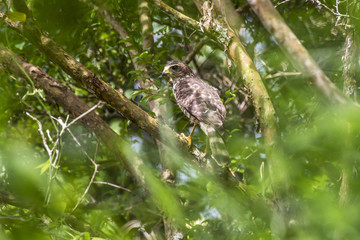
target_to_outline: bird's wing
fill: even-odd
[[[177,102],[180,107],[187,111],[190,115],[194,117],[201,122],[207,123],[216,127],[221,127],[225,118],[226,112],[225,108],[220,98],[216,92],[211,86],[200,80],[194,78],[186,81],[181,81],[177,82],[174,86],[174,94]]]

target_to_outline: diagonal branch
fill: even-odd
[[[218,42],[220,41],[239,70],[242,76],[242,78],[246,86],[249,90],[258,119],[259,118],[265,141],[270,150],[275,143],[277,136],[277,126],[275,110],[264,84],[251,59],[245,50],[240,40],[235,35],[232,30],[228,27],[226,23],[218,24],[215,26],[202,26],[202,24],[188,17],[172,8],[159,0],[150,0],[162,10],[183,23],[199,31],[203,31],[206,35]],[[277,165],[275,157],[274,160],[274,164],[270,164],[271,166],[276,165],[273,168]],[[196,1],[201,6],[203,1]],[[241,83],[238,80],[236,84]]]
[[[179,223],[183,221],[181,206],[178,202],[175,196],[172,195],[166,186],[155,177],[148,166],[139,158],[128,143],[122,139],[97,115],[93,112],[91,112],[79,119],[88,130],[93,130],[103,143],[110,149],[112,154],[121,161],[134,178],[136,178],[141,185],[150,192],[160,191],[165,194],[167,194],[168,200],[165,204],[160,201],[160,195],[152,194],[159,204],[159,208],[165,211],[166,215],[172,218],[176,216],[180,216]],[[0,46],[0,63],[5,69],[18,75],[25,79],[31,78],[36,87],[41,87],[48,95],[50,99],[54,100],[66,110],[72,113],[76,116],[80,116],[90,108],[73,93],[64,86],[57,82],[48,75],[40,70],[40,68],[26,62],[5,48]],[[171,202],[171,208],[169,207]]]
[[[92,5],[97,11],[107,22],[119,35],[123,40],[129,39],[129,35],[122,25],[118,23],[111,13],[107,8],[105,4],[98,0],[94,0]],[[147,3],[143,1],[139,1],[139,13],[147,16],[140,16],[140,20],[147,20],[140,23],[147,25],[146,26],[142,26],[143,30],[143,44],[144,50],[148,49],[152,49],[153,45],[152,35],[151,20],[149,14]],[[131,48],[128,51],[128,52],[133,64],[135,69],[140,71],[144,73],[146,78],[145,80],[139,80],[141,88],[145,89],[149,88],[154,80],[149,77],[148,73],[148,69],[143,65],[138,63],[138,60],[136,56],[138,53],[135,49]],[[160,106],[159,100],[153,100],[148,103],[151,110],[153,112],[159,117],[164,110],[165,106],[164,105]],[[201,163],[204,159],[204,155],[194,145],[191,150],[192,153]],[[162,156],[163,150],[163,145],[159,145],[163,142],[164,145],[170,146],[168,142],[161,141],[158,139],[155,139],[160,151],[160,156]],[[168,128],[162,128],[161,130],[162,134],[167,133]],[[129,47],[133,45],[126,40],[125,45]],[[170,159],[168,158],[161,157],[161,160],[166,159]],[[180,141],[184,141],[181,137]],[[165,165],[163,161],[160,161]],[[163,134],[162,136],[166,138]],[[179,135],[176,136],[179,137]]]
[[[272,145],[275,137],[277,127],[276,124],[275,111],[269,96],[260,76],[255,67],[251,59],[245,50],[239,39],[235,37],[235,35],[230,29],[222,27],[220,24],[215,27],[203,27],[201,23],[196,21],[193,19],[188,17],[167,5],[159,0],[149,0],[152,2],[162,10],[188,26],[203,32],[208,36],[216,41],[220,41],[240,71],[245,84],[250,92],[252,100],[256,110],[257,115],[262,125],[265,137],[269,145]],[[241,83],[238,80],[236,84]]]
[[[136,154],[131,152],[131,147],[114,132],[97,114],[92,111],[82,117],[78,120],[90,131],[94,131],[96,135],[110,151],[125,167],[139,183],[151,192],[156,189],[167,194],[174,210],[178,211],[179,207],[174,197],[164,188],[152,174],[150,170]],[[90,109],[84,102],[65,86],[62,85],[53,79],[39,68],[23,60],[5,48],[0,46],[0,66],[3,66],[6,70],[26,79],[30,77],[34,83],[35,87],[43,89],[48,99],[54,101],[70,113],[76,118],[84,113],[89,111]],[[243,204],[246,204],[260,216],[268,220],[268,211],[257,212],[256,210],[259,206],[259,202],[261,202],[261,206],[265,206],[265,202],[246,188],[246,186],[241,185],[243,193]],[[182,216],[180,212],[170,216]],[[180,223],[183,219],[180,217]],[[0,201],[2,196],[0,195]]]
[[[310,77],[311,80],[323,96],[331,103],[347,103],[348,98],[342,94],[340,90],[333,84],[316,63],[304,47],[296,36],[291,30],[269,0],[248,0],[248,2],[263,24],[266,29],[272,34],[281,48],[292,62],[295,67],[305,75]]]
[[[120,152],[118,147],[116,147],[118,143],[122,144],[125,143],[109,126],[105,121],[104,121],[94,111],[88,112],[91,108],[65,86],[60,83],[42,71],[40,68],[29,63],[20,58],[5,48],[0,45],[0,63],[6,70],[15,74],[24,79],[28,79],[29,76],[34,83],[35,87],[43,89],[48,99],[55,102],[65,110],[71,114],[77,119],[82,116],[79,120],[90,132],[94,132],[96,135],[108,148],[113,150],[115,155],[117,156],[128,170],[132,170],[131,169],[125,160],[124,154]],[[136,157],[133,161],[137,161]],[[87,113],[86,116],[82,114]]]
[[[119,112],[126,118],[130,120],[143,130],[153,137],[162,141],[166,144],[170,144],[169,141],[164,140],[160,137],[159,122],[122,94],[114,89],[95,74],[93,73],[57,45],[53,40],[42,33],[42,32],[36,23],[33,18],[27,18],[26,22],[23,24],[19,22],[13,22],[4,15],[5,14],[0,13],[0,18],[4,19],[9,26],[19,32],[27,38],[41,51],[60,67],[75,80],[87,87],[87,89],[95,94],[98,98],[103,100]],[[161,128],[170,135],[173,139],[177,139],[177,144],[183,149],[185,149],[188,142],[166,125],[162,124]]]

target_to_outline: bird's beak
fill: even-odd
[[[164,76],[170,73],[169,67],[165,67],[162,73],[162,76]]]

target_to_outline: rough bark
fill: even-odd
[[[152,130],[145,126],[155,126],[155,131],[154,135],[158,136],[158,130],[156,130],[158,123],[149,116],[150,119],[141,117],[140,119],[136,119],[137,114],[146,114],[144,111],[109,86],[64,51],[53,41],[42,33],[40,29],[37,26],[33,19],[29,19],[25,24],[11,22],[11,21],[1,14],[0,18],[2,18],[7,22],[9,26],[18,31],[25,36],[37,47],[49,57],[54,62],[60,66],[76,80],[82,83],[95,93],[101,99],[107,100],[112,106],[130,119],[134,119],[135,123],[138,123],[148,132]],[[130,167],[137,171],[136,176],[152,176],[151,172],[143,169],[141,162],[135,162]],[[258,200],[258,197],[246,192],[245,187],[243,185],[244,195],[244,204],[254,205],[255,207],[259,205],[254,203],[252,197]],[[129,156],[129,152],[131,148],[126,145],[112,143],[113,139],[108,137],[105,140],[125,150],[124,155]],[[258,215],[266,215],[266,219],[268,219],[269,213],[262,212]],[[64,88],[56,84],[55,89],[60,90]],[[158,183],[148,187],[150,189],[156,187]],[[171,201],[174,199],[170,199],[169,201],[176,205],[176,201]],[[167,132],[172,132],[172,130],[166,127]],[[137,108],[138,113],[134,112],[133,108]],[[118,98],[120,98],[120,103],[117,103]],[[66,99],[68,97],[62,97],[62,99]],[[182,143],[186,146],[186,141]],[[181,218],[181,214],[177,215]],[[146,123],[141,123],[142,120]],[[153,178],[152,181],[156,181]]]
[[[60,83],[41,70],[40,68],[29,63],[17,56],[5,48],[0,46],[0,64],[8,71],[26,80],[32,79],[31,80],[37,88],[43,89],[48,99],[63,107],[65,111],[69,112],[75,118],[81,115],[91,108],[65,86]],[[127,159],[122,149],[127,147],[128,144],[117,135],[102,118],[94,112],[91,112],[80,119],[80,120],[84,127],[91,132],[94,132],[101,142],[102,141],[109,150],[113,151],[113,155],[120,160],[126,169],[133,173],[133,176],[143,184],[143,179],[138,178],[142,175],[133,166],[138,166],[143,164],[139,158],[135,157],[131,159]]]
[[[224,35],[224,32],[218,32],[220,31],[213,28],[208,28],[202,27],[201,23],[196,21],[173,9],[161,1],[159,0],[153,0],[153,2],[164,11],[170,14],[176,19],[197,30],[202,31],[213,39],[218,40],[218,38],[222,37],[226,39],[232,39],[226,44],[224,44],[224,48],[229,54],[233,61],[237,66],[241,73],[244,82],[250,92],[251,97],[256,110],[257,115],[263,125],[264,135],[270,145],[272,145],[274,140],[273,136],[275,135],[277,127],[276,124],[275,111],[269,96],[260,76],[255,67],[250,57],[249,57],[240,41],[230,29],[225,30],[228,34]],[[237,85],[241,82],[237,80]]]
[[[276,113],[270,97],[260,75],[257,71],[252,60],[243,46],[239,37],[234,33],[241,25],[242,20],[240,18],[230,0],[226,0],[222,1],[216,0],[214,2],[214,7],[218,14],[222,16],[224,20],[219,20],[220,23],[227,27],[230,36],[232,36],[232,40],[229,46],[229,54],[240,72],[244,83],[246,87],[250,92],[250,96],[255,107],[256,114],[260,121],[260,125],[267,148],[267,156],[270,173],[273,183],[273,188],[275,193],[278,197],[287,195],[289,188],[289,179],[285,171],[281,171],[279,175],[279,169],[283,168],[280,159],[274,155],[274,147],[278,153],[280,151],[275,144],[278,137],[277,123],[276,118]]]
[[[152,195],[157,199],[159,209],[163,210],[166,216],[173,219],[177,217],[176,221],[181,227],[183,223],[182,211],[180,209],[180,205],[176,198],[170,193],[168,188],[161,183],[153,174],[149,168],[136,154],[128,143],[123,140],[98,116],[94,112],[81,118],[84,127],[95,132],[100,139],[112,152],[117,158],[121,160],[130,172],[146,190],[152,193],[157,191],[161,191],[168,196],[168,202],[163,203],[157,194]],[[50,98],[76,116],[79,116],[90,108],[78,98],[75,94],[43,72],[40,68],[26,62],[1,46],[0,51],[0,64],[6,69],[20,76],[25,79],[31,78],[35,86],[41,87]],[[170,209],[169,203],[171,203],[171,211],[167,211]]]
[[[261,127],[264,137],[266,143],[270,152],[268,153],[269,157],[272,156],[275,141],[277,137],[277,127],[275,111],[270,98],[258,72],[257,71],[251,59],[246,52],[241,42],[235,35],[230,28],[225,29],[217,24],[217,28],[202,26],[201,23],[194,20],[175,10],[159,0],[153,0],[152,2],[157,5],[161,9],[172,16],[176,19],[197,30],[202,31],[211,38],[221,42],[225,49],[239,70],[242,76],[242,78],[249,92],[258,117],[260,121]],[[281,164],[275,160],[278,158],[271,158],[269,162],[270,171],[272,172]],[[273,178],[278,179],[274,182],[285,184],[286,182],[285,172],[281,172],[285,175],[274,174]],[[202,6],[202,1],[197,1],[199,6]],[[222,43],[219,38],[226,41]],[[239,80],[234,84],[240,84]],[[278,185],[274,183],[277,188]]]
[[[72,57],[61,48],[50,38],[43,34],[35,22],[32,18],[28,18],[24,24],[12,22],[1,13],[0,14],[0,18],[4,18],[10,27],[18,31],[27,38],[41,51],[75,80],[84,85],[87,89],[95,94],[99,99],[103,100],[124,116],[150,135],[155,138],[165,142],[165,144],[170,143],[160,138],[159,122],[138,106],[128,99],[122,94],[114,89],[95,74],[89,70],[79,62]],[[183,150],[187,145],[187,141],[182,138],[166,125],[162,124],[161,126],[173,139],[177,139],[177,142]]]

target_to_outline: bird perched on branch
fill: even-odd
[[[188,140],[189,145],[191,145],[191,139],[197,124],[199,124],[203,132],[208,136],[208,140],[212,154],[216,161],[220,165],[227,165],[229,162],[229,156],[224,142],[220,134],[223,130],[223,125],[226,115],[226,110],[217,92],[209,85],[196,76],[190,68],[185,63],[178,61],[170,61],[165,67],[161,75],[169,75],[173,83],[173,93],[176,101],[180,108],[194,125],[189,137],[185,137],[185,135],[181,134],[184,138]]]

